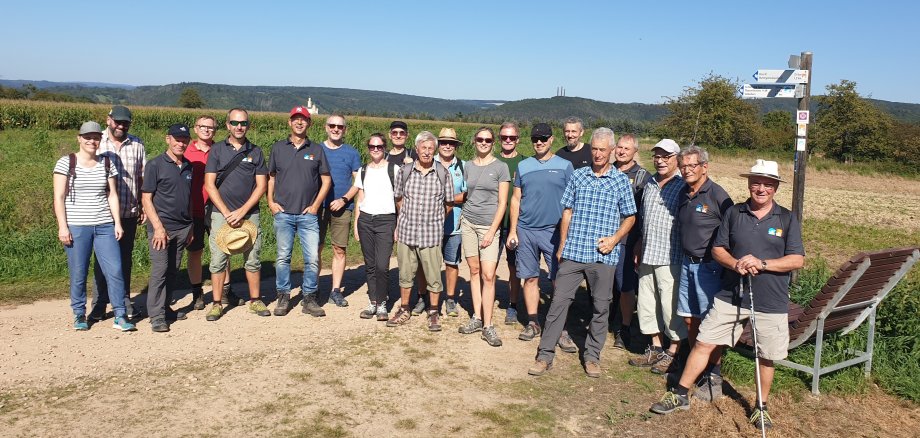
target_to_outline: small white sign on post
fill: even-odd
[[[809,124],[810,115],[808,110],[797,110],[796,113],[796,123],[799,124]]]
[[[804,138],[797,138],[796,141],[796,151],[800,151],[802,152],[806,151],[806,139]]]
[[[807,135],[807,127],[808,125],[804,123],[798,123],[797,126],[797,131],[796,136],[801,137],[806,137]]]

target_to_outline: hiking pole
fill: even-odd
[[[759,348],[757,340],[757,333],[756,328],[752,284],[751,275],[742,276],[740,287],[743,294],[744,286],[744,279],[747,279],[747,287],[750,298],[750,319],[755,358],[755,373],[757,397],[758,408],[760,412],[760,422],[761,436],[765,438],[766,436],[762,396],[759,354]]]

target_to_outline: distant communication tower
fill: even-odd
[[[559,86],[556,90],[556,97],[565,96],[565,89],[563,86]]]

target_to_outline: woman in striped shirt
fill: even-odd
[[[108,283],[108,294],[115,313],[113,328],[123,331],[133,331],[136,327],[125,318],[124,284],[121,268],[121,259],[117,240],[121,238],[123,233],[119,214],[111,214],[120,210],[115,186],[116,168],[108,156],[96,155],[102,135],[102,129],[97,122],[85,122],[80,129],[78,138],[79,150],[58,160],[53,170],[54,210],[58,226],[58,238],[64,246],[69,268],[71,304],[74,315],[74,329],[83,331],[89,328],[86,319],[86,285],[90,256],[94,252]]]

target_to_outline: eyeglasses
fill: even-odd
[[[385,145],[381,144],[369,144],[368,147],[369,150],[384,149],[385,147]]]
[[[456,142],[447,140],[448,141],[440,141],[437,143],[441,146],[449,146],[456,147],[457,145],[457,143]]]
[[[532,136],[531,139],[532,143],[536,144],[537,142],[547,143],[550,137],[551,136]]]
[[[775,183],[750,183],[749,186],[750,189],[755,190],[761,188],[765,190],[775,190],[779,184]]]
[[[203,130],[207,130],[214,131],[216,130],[216,127],[214,126],[200,125],[196,125],[196,128]]]
[[[668,155],[655,155],[653,156],[653,160],[658,161],[665,161],[672,157],[676,156],[676,154],[670,154]]]
[[[691,164],[687,164],[679,165],[678,167],[683,170],[694,170],[698,168],[698,167],[702,165],[702,163],[695,163]]]
[[[331,123],[326,126],[330,129],[336,129],[343,130],[345,129],[345,125],[341,124],[331,124]]]
[[[494,141],[494,139],[490,137],[491,138],[476,137],[475,140],[476,142],[481,143],[492,144]]]
[[[230,120],[232,121],[228,121],[228,124],[235,127],[239,126],[248,127],[249,125],[249,121],[243,120],[244,121]]]
[[[390,133],[391,136],[396,137],[403,137],[407,136],[407,132],[403,130],[391,130]]]
[[[500,137],[503,142],[510,142],[517,141],[519,137],[517,136],[513,136],[501,135]]]

